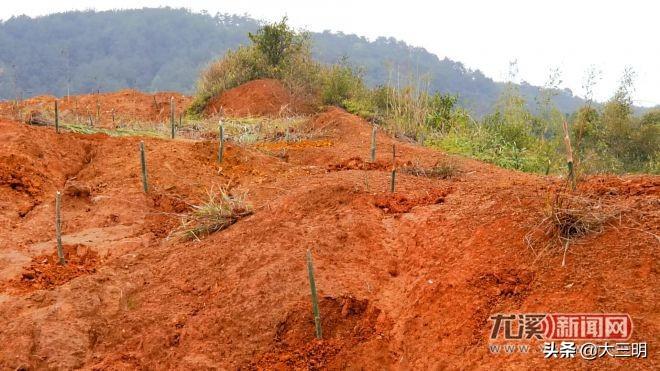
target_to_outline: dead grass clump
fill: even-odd
[[[230,195],[226,190],[221,190],[218,194],[209,191],[209,197],[207,201],[200,205],[193,205],[191,212],[182,216],[181,226],[173,232],[174,236],[184,240],[198,239],[224,229],[235,223],[240,219],[253,213],[252,207],[245,200],[245,195],[239,196]]]
[[[566,191],[559,191],[549,200],[540,223],[530,230],[525,237],[526,243],[538,256],[550,250],[555,246],[562,246],[564,255],[562,262],[563,267],[566,261],[566,254],[570,243],[587,235],[601,233],[609,222],[620,218],[622,210],[614,205],[605,203],[601,198],[595,198],[577,195]]]
[[[609,205],[605,203],[599,198],[597,199],[565,193],[557,193],[552,202],[548,205],[547,216],[551,221],[555,229],[555,234],[562,239],[567,239],[580,237],[590,234],[601,233],[606,223],[620,216],[621,210],[613,205]]]
[[[402,171],[408,174],[421,177],[425,177],[441,179],[449,179],[455,176],[458,171],[457,166],[451,162],[440,161],[430,168],[426,168],[419,166],[416,164],[412,166],[403,168]]]

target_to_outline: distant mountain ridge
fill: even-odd
[[[193,13],[184,9],[158,8],[97,12],[91,11],[75,11],[34,18],[19,16],[0,23],[0,100],[44,94],[64,95],[99,91],[112,91],[128,87],[146,91],[173,90],[191,94],[200,69],[230,49],[248,42],[247,33],[255,31],[260,25],[259,21],[245,16],[199,13]],[[351,64],[364,68],[366,81],[372,85],[385,84],[397,68],[401,76],[413,71],[420,75],[428,73],[430,90],[459,95],[461,105],[478,115],[483,115],[491,110],[505,84],[485,76],[481,71],[466,69],[462,63],[445,58],[441,59],[423,48],[410,46],[393,38],[379,38],[371,42],[362,36],[327,32],[311,33],[314,44],[314,55],[323,62],[335,62],[346,55]],[[574,112],[584,101],[567,89],[557,91],[554,102],[563,113]],[[540,88],[523,82],[519,87],[529,106],[534,109]]]

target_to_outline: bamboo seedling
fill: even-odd
[[[222,164],[224,153],[224,125],[223,127],[222,121],[220,121],[219,130],[219,141],[218,158],[218,162]]]
[[[62,245],[61,232],[61,194],[58,190],[56,193],[56,207],[55,224],[56,232],[57,252],[59,260],[59,265],[65,265],[66,263],[65,259]]]
[[[307,265],[311,295],[313,313],[314,317],[315,329],[316,338],[321,340],[322,336],[322,331],[320,314],[317,294],[314,275],[314,270],[311,252],[308,248],[307,253]]]
[[[375,123],[372,128],[371,145],[371,162],[375,162],[376,158],[376,139],[377,129]]]
[[[564,140],[566,148],[566,157],[568,172],[568,181],[572,189],[575,189],[576,184],[575,179],[573,157],[572,148],[569,134],[568,125],[566,120],[563,121]]]
[[[59,116],[58,103],[57,98],[54,103],[55,122],[55,127],[56,133],[59,133]]]
[[[148,193],[148,185],[147,170],[146,159],[145,150],[145,146],[143,141],[141,141],[139,145],[140,154],[140,158],[142,174],[142,180],[144,193]]]

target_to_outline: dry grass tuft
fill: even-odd
[[[616,207],[603,203],[601,199],[596,199],[564,193],[559,193],[554,196],[554,201],[548,205],[547,212],[547,216],[554,227],[555,233],[559,238],[566,239],[581,237],[590,234],[601,233],[604,225],[609,221],[617,218],[622,211]]]
[[[449,179],[456,175],[458,169],[456,165],[452,163],[444,161],[440,161],[430,168],[426,168],[419,166],[416,164],[412,166],[400,169],[405,173],[416,176],[433,178],[442,179]]]
[[[245,200],[245,195],[239,196],[230,195],[226,190],[222,189],[217,193],[209,192],[209,197],[207,201],[200,205],[193,205],[191,213],[182,216],[181,226],[173,232],[174,236],[184,240],[198,239],[224,229],[235,223],[240,219],[253,213],[252,207]]]
[[[600,198],[587,197],[574,194],[564,190],[556,193],[548,202],[540,223],[530,230],[525,237],[525,243],[539,256],[558,245],[563,247],[563,254],[562,267],[566,262],[566,254],[570,243],[579,238],[589,235],[601,233],[607,224],[615,220],[619,220],[623,210],[615,205],[606,203]]]

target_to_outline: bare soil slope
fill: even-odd
[[[303,102],[292,94],[280,81],[272,79],[260,79],[251,81],[229,90],[223,92],[212,98],[209,102],[205,110],[205,115],[212,116],[218,114],[225,114],[229,116],[239,117],[266,116],[274,117],[311,112],[312,108],[310,105]]]
[[[542,218],[542,212],[559,180],[511,171],[396,141],[379,131],[377,165],[364,165],[369,152],[371,127],[367,122],[334,107],[310,119],[308,125],[327,133],[324,146],[277,143],[287,151],[287,162],[255,148],[229,143],[224,163],[215,163],[217,142],[145,139],[152,190],[147,196],[141,190],[137,145],[141,139],[54,133],[52,128],[34,128],[15,122],[0,122],[0,364],[1,368],[172,369],[286,369],[290,368],[443,369],[658,368],[656,348],[660,329],[658,290],[660,178],[651,176],[595,177],[581,183],[578,192],[623,209],[621,223],[609,223],[602,232],[581,238],[569,249],[565,268],[560,249],[541,254],[524,243],[524,237]],[[487,348],[491,314],[499,312],[564,312],[629,312],[635,325],[632,341],[649,341],[649,359],[544,360],[541,355],[492,355]],[[236,193],[246,193],[256,212],[225,230],[198,241],[185,242],[167,237],[184,213],[207,197],[207,192],[224,185]],[[440,160],[456,164],[458,172],[446,180],[398,173],[396,194],[389,193],[391,145],[396,143],[399,167],[414,166],[429,168]],[[307,249],[313,250],[325,339],[315,340],[304,256]],[[71,264],[65,269],[54,264],[54,191],[63,190],[64,243]]]
[[[170,99],[174,97],[175,113],[177,119],[191,101],[191,98],[176,92],[161,92],[150,94],[128,89],[116,92],[73,96],[58,98],[59,109],[62,120],[68,123],[80,123],[87,125],[91,117],[93,126],[107,128],[112,128],[137,122],[146,123],[164,123],[169,122],[170,114]],[[40,96],[17,102],[0,102],[0,117],[6,120],[17,119],[21,121],[27,120],[32,115],[40,115],[52,122],[54,117],[54,96]]]

